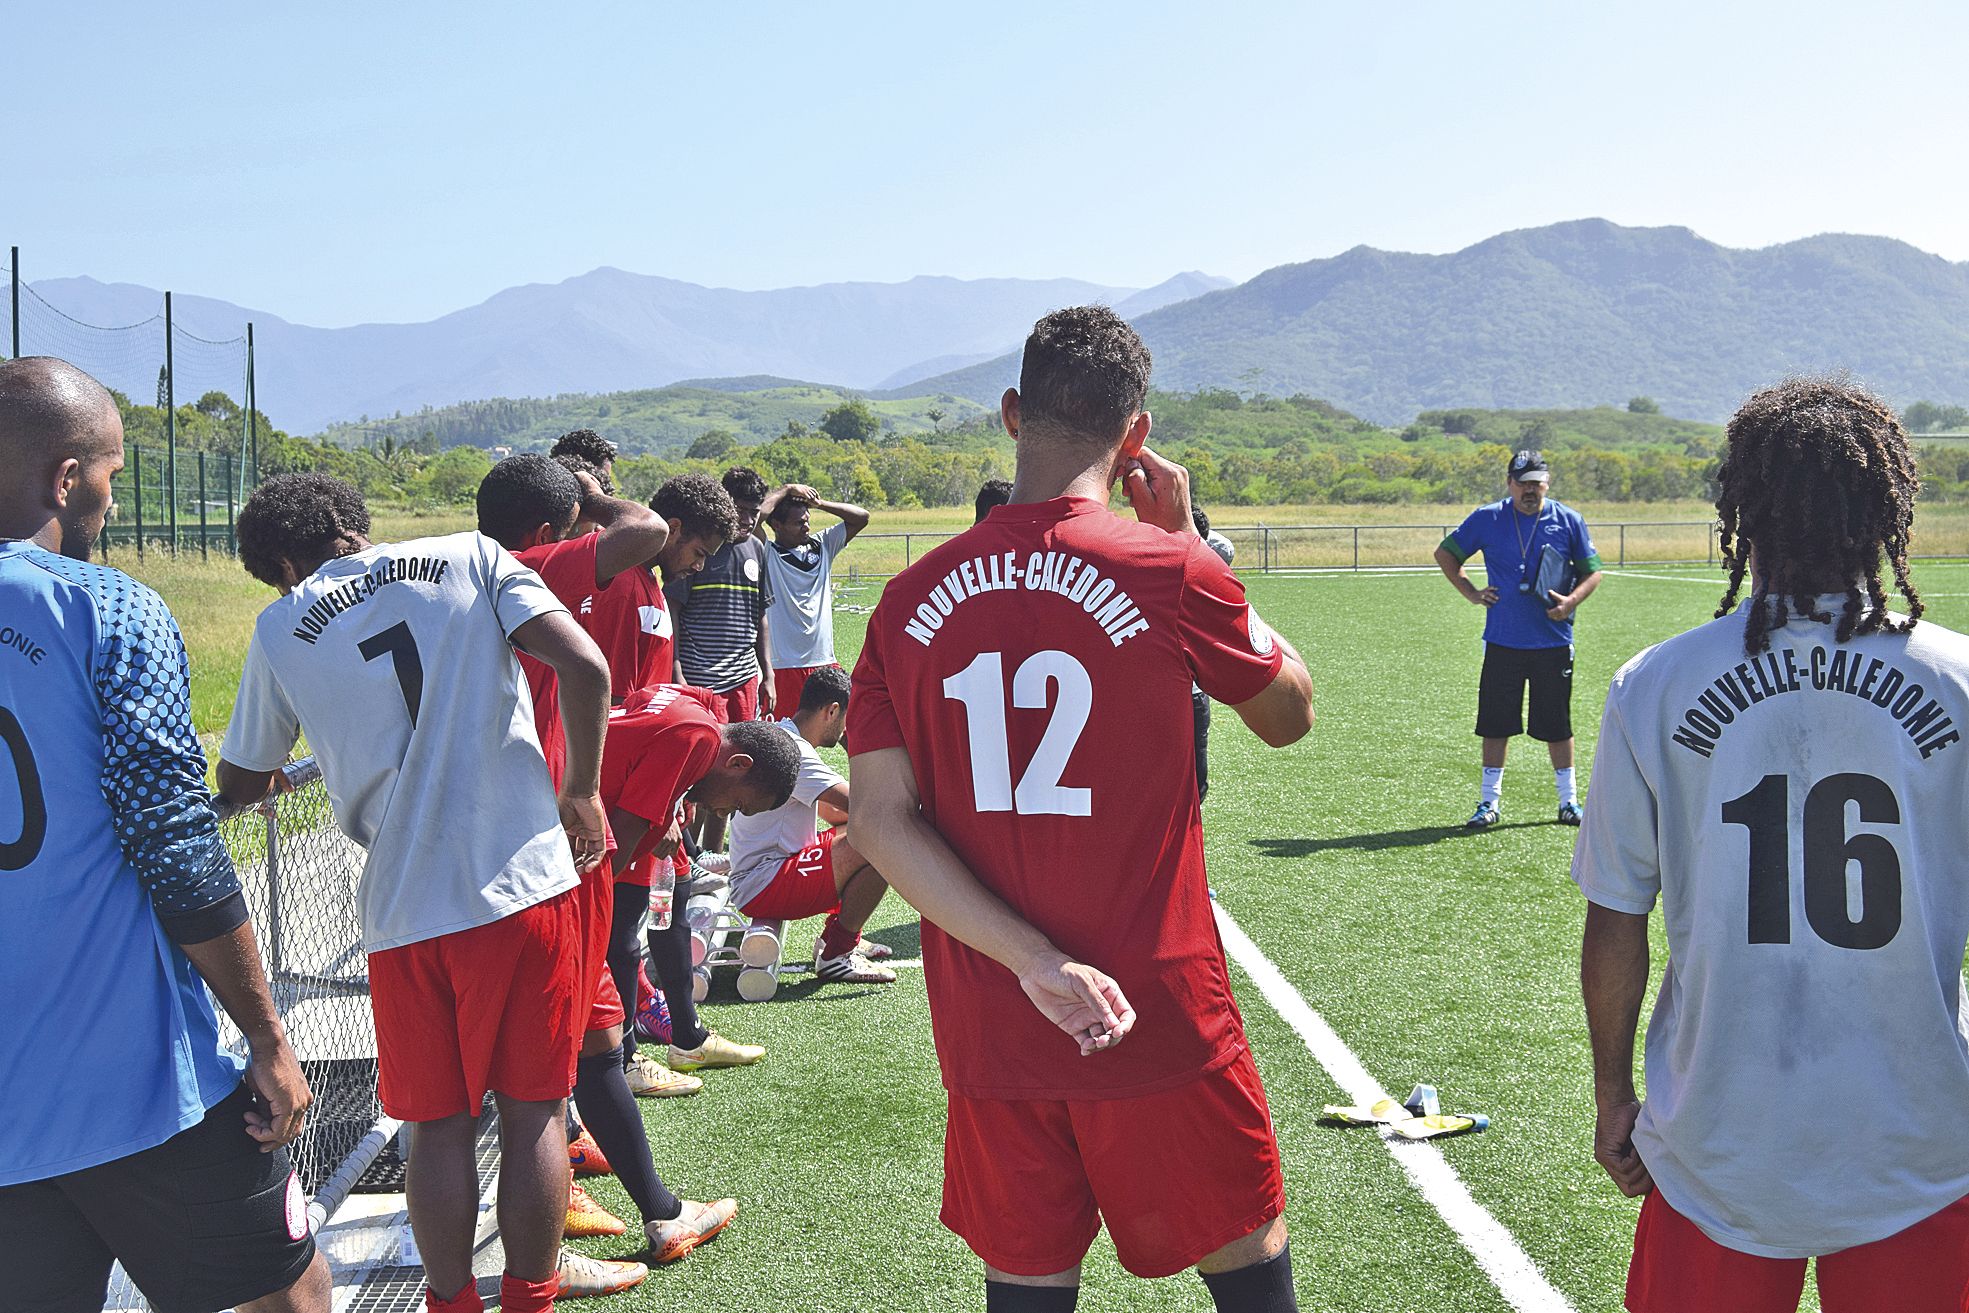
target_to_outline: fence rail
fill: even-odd
[[[249,490],[247,463],[228,451],[179,452],[175,463],[164,449],[132,445],[126,448],[124,469],[111,480],[115,511],[97,542],[104,560],[110,560],[117,549],[134,549],[140,561],[147,548],[163,548],[175,554],[193,550],[206,557],[215,549],[234,555],[238,549],[235,528],[238,507]]]

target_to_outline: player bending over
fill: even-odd
[[[790,798],[779,808],[759,815],[734,817],[731,825],[733,901],[748,915],[771,920],[796,920],[818,915],[829,917],[814,947],[814,974],[825,981],[893,984],[897,974],[874,960],[890,956],[892,949],[862,938],[861,931],[888,888],[881,875],[848,839],[850,785],[818,755],[817,747],[839,747],[846,722],[851,680],[839,667],[822,667],[809,673],[792,717],[777,722],[800,753],[800,770]],[[819,830],[823,818],[834,828]]]
[[[1206,886],[1190,729],[1192,678],[1274,747],[1298,740],[1312,725],[1310,679],[1295,652],[1255,616],[1237,579],[1194,531],[1185,471],[1147,450],[1149,353],[1112,310],[1086,306],[1046,315],[1027,338],[1019,386],[1003,396],[1003,419],[1017,446],[1013,500],[891,581],[872,619],[855,678],[849,730],[857,846],[921,914],[935,1044],[950,1098],[942,1218],[986,1263],[986,1308],[1002,1313],[1073,1308],[1082,1257],[1104,1221],[1124,1267],[1151,1278],[1198,1266],[1219,1308],[1261,1313],[1295,1308],[1277,1150],[1265,1099],[1234,1002]],[[1108,512],[1109,488],[1121,477],[1139,524]]]
[[[1969,638],[1923,621],[1906,556],[1919,483],[1905,431],[1885,403],[1842,382],[1799,378],[1753,396],[1729,422],[1716,499],[1729,586],[1714,620],[1641,653],[1614,676],[1572,875],[1588,900],[1582,967],[1598,1107],[1594,1154],[1625,1195],[1644,1195],[1625,1298],[1633,1313],[1791,1313],[1813,1255],[1825,1313],[1959,1313],[1969,1284],[1969,1151],[1960,1123],[1969,1103],[1969,1053],[1959,1001],[1969,921],[1969,755],[1960,738],[1969,709]],[[1660,899],[1670,956],[1645,1043],[1647,1101],[1637,1104],[1632,1047],[1649,975],[1648,916]],[[1883,561],[1909,608],[1905,617],[1889,613]]]
[[[0,1266],[7,1273],[0,1308],[83,1311],[103,1307],[113,1261],[119,1261],[158,1313],[327,1313],[332,1292],[328,1267],[309,1234],[302,1190],[284,1146],[299,1134],[312,1097],[271,998],[238,878],[215,821],[193,724],[184,643],[161,598],[119,571],[87,563],[111,504],[111,478],[123,465],[123,429],[113,397],[92,378],[60,360],[27,357],[0,364],[0,600],[8,642],[0,652],[0,993],[9,1003],[0,1034]],[[112,1076],[75,1032],[115,1019],[120,1071]],[[249,1042],[244,1065],[222,1049],[207,985]]]
[[[594,978],[582,974],[579,874],[603,859],[606,836],[598,784],[608,674],[600,653],[539,578],[488,537],[473,532],[374,546],[367,509],[353,486],[319,474],[273,476],[250,497],[237,522],[242,565],[281,594],[257,618],[218,771],[222,795],[239,806],[263,799],[300,733],[306,732],[342,829],[369,851],[357,895],[375,1014],[381,1104],[390,1115],[415,1126],[407,1176],[408,1214],[424,1259],[433,1313],[476,1313],[481,1305],[470,1267],[479,1196],[473,1136],[484,1094],[497,1097],[501,1142],[499,1221],[507,1259],[500,1304],[507,1313],[549,1310],[559,1289],[560,1238],[571,1183],[563,1122]],[[513,647],[543,660],[558,676],[568,755],[559,793],[551,784]]]

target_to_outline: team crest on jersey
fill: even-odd
[[[672,631],[671,619],[667,607],[643,605],[638,607],[641,632],[660,638],[668,638]]]
[[[760,576],[758,561],[752,558],[748,558],[743,563],[743,571],[748,581],[756,583]]]
[[[1269,656],[1275,648],[1275,640],[1269,628],[1262,620],[1251,605],[1247,603],[1247,616],[1251,647],[1259,656]]]

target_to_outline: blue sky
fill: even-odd
[[[1969,3],[1666,3],[1634,4],[994,3],[445,4],[82,4],[19,6],[0,28],[0,244],[19,243],[28,279],[79,274],[217,296],[310,324],[427,319],[521,282],[558,280],[603,265],[743,289],[917,275],[1068,277],[1139,287],[1191,267],[1237,277],[1356,246],[1449,251],[1501,230],[1596,214],[1628,224],[1682,224],[1726,245],[1758,246],[1830,230],[1893,235],[1954,260],[1969,260],[1968,100],[1961,88]]]

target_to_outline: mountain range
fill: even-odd
[[[228,337],[255,322],[260,406],[293,432],[457,401],[655,388],[683,381],[741,391],[744,375],[812,381],[894,397],[958,396],[987,405],[1017,376],[1016,347],[1035,317],[1059,305],[1103,300],[1131,319],[1153,352],[1157,387],[1311,395],[1389,425],[1441,407],[1570,408],[1651,396],[1671,415],[1720,420],[1752,389],[1793,372],[1848,369],[1896,402],[1969,403],[1969,268],[1882,236],[1825,235],[1754,250],[1723,248],[1682,227],[1635,228],[1589,219],[1504,233],[1448,255],[1404,254],[1360,246],[1331,258],[1275,267],[1241,284],[1190,272],[1143,290],[1070,280],[915,278],[903,283],[842,283],[747,293],[604,268],[556,284],[519,286],[432,322],[321,329],[196,296],[175,297],[177,322],[203,337]],[[100,348],[105,380],[141,396],[156,376],[158,352],[65,325],[41,309],[23,348],[73,354],[87,368]],[[160,294],[146,288],[70,277],[32,284],[38,296],[77,321],[122,325],[155,314]],[[180,353],[181,379],[205,357],[234,368],[218,347]],[[183,400],[220,380],[178,388]]]
[[[207,339],[232,338],[254,323],[256,386],[262,409],[294,432],[313,432],[333,422],[494,397],[536,397],[657,387],[689,379],[763,374],[865,389],[898,384],[993,357],[1018,345],[1038,315],[1063,305],[1099,300],[1131,318],[1230,282],[1189,272],[1143,290],[1073,280],[914,278],[902,283],[842,283],[764,291],[737,291],[602,268],[557,284],[510,287],[478,305],[423,323],[316,328],[222,301],[180,294],[173,297],[174,324]],[[154,325],[131,342],[115,335],[88,334],[29,305],[28,328],[48,331],[24,333],[23,350],[76,354],[76,363],[98,369],[110,385],[147,400],[162,356],[161,330]],[[132,284],[106,284],[85,277],[46,280],[29,285],[46,304],[84,324],[128,325],[158,313],[162,293]],[[182,401],[238,378],[225,352],[181,343],[178,392]]]
[[[1651,395],[1667,413],[1694,419],[1721,420],[1752,390],[1796,372],[1848,370],[1896,403],[1969,400],[1969,263],[1952,263],[1892,238],[1828,234],[1756,250],[1727,249],[1680,227],[1632,228],[1592,219],[1504,233],[1449,255],[1402,254],[1360,246],[1333,258],[1275,267],[1240,285],[1184,300],[1132,320],[1154,357],[1155,385],[1173,390],[1213,387],[1316,396],[1380,423],[1403,423],[1421,410],[1442,407],[1559,408],[1623,402],[1634,395]],[[987,403],[1017,379],[1017,355],[910,383],[911,392],[945,392]]]

